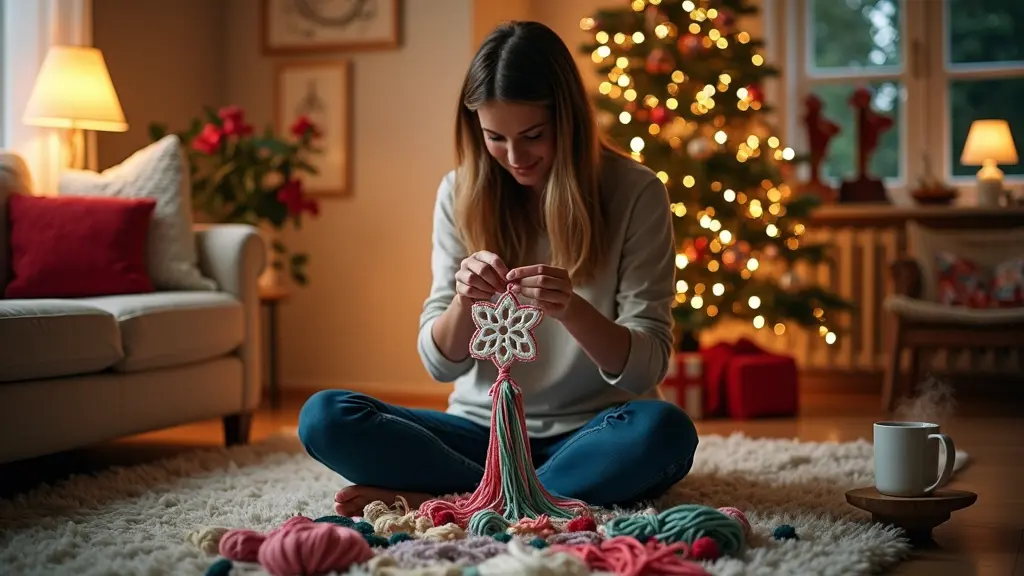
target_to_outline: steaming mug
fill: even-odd
[[[929,495],[934,489],[947,483],[952,475],[955,459],[955,448],[952,438],[940,432],[939,424],[920,422],[903,422],[890,421],[874,423],[875,486],[880,494],[898,497],[919,497]],[[940,474],[938,469],[940,443],[944,449],[944,464]]]

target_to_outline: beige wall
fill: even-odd
[[[115,165],[133,152],[149,143],[148,128],[151,121],[170,122],[172,130],[186,128],[192,117],[201,114],[203,105],[218,105],[224,93],[223,16],[225,4],[220,0],[93,0],[93,43],[102,50],[129,125],[127,133],[97,133],[97,157],[99,170]]]
[[[349,54],[353,64],[353,195],[348,198],[321,200],[321,217],[285,239],[292,249],[309,251],[311,285],[300,291],[284,306],[281,317],[281,362],[285,386],[309,388],[341,387],[371,384],[394,385],[427,381],[415,347],[418,316],[429,287],[430,238],[434,197],[441,178],[452,167],[454,109],[463,74],[471,55],[471,0],[406,0],[402,34],[405,42],[400,50]],[[282,59],[265,57],[258,52],[258,2],[251,0],[227,0],[226,101],[244,107],[257,125],[272,121],[274,71]]]

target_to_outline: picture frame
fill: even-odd
[[[400,47],[401,0],[259,0],[261,4],[261,47],[264,55],[290,55],[345,51],[384,50],[393,49]]]
[[[285,62],[277,66],[275,98],[275,128],[282,133],[287,133],[298,117],[306,115],[320,132],[318,147],[323,151],[309,158],[309,163],[317,169],[318,174],[303,176],[304,190],[313,196],[347,196],[351,195],[352,149],[352,65],[350,59],[326,59],[318,60]]]

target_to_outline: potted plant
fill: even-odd
[[[279,136],[268,126],[260,136],[246,120],[244,112],[239,106],[227,106],[216,110],[207,106],[204,116],[193,119],[188,129],[174,134],[179,137],[189,164],[193,209],[199,212],[203,220],[216,223],[248,223],[260,229],[268,248],[268,265],[260,279],[260,286],[267,289],[280,288],[285,270],[296,285],[305,286],[309,281],[306,269],[308,254],[289,251],[278,233],[288,224],[300,230],[305,216],[316,217],[319,213],[318,203],[303,192],[303,174],[315,175],[318,170],[308,162],[308,156],[322,152],[316,146],[320,131],[305,115],[296,119],[285,136]],[[149,128],[150,136],[155,142],[169,133],[166,124],[152,123]]]

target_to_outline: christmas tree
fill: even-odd
[[[657,173],[669,191],[678,246],[675,317],[686,341],[692,342],[696,334],[726,317],[741,318],[782,335],[788,322],[811,327],[830,345],[838,338],[830,313],[851,307],[845,300],[819,286],[804,284],[792,268],[798,262],[820,263],[828,258],[828,246],[804,241],[808,218],[820,201],[814,196],[797,194],[787,180],[798,157],[774,135],[765,115],[771,111],[763,95],[764,79],[778,74],[759,52],[764,44],[736,27],[738,18],[759,12],[744,0],[663,1],[657,0],[624,0],[622,9],[602,10],[581,20],[580,27],[593,37],[582,46],[603,76],[595,100],[607,137]]]

